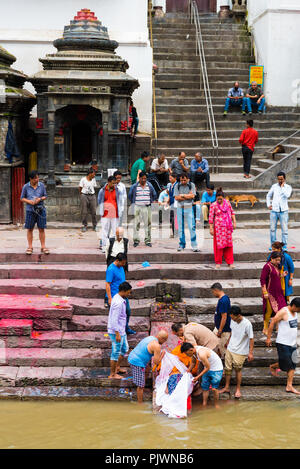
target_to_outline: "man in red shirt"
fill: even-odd
[[[115,237],[116,231],[117,226],[118,228],[118,219],[120,211],[120,194],[118,189],[116,186],[116,180],[114,176],[110,176],[106,185],[99,191],[98,196],[98,203],[100,207],[101,224],[102,232],[102,252],[105,252],[105,248],[109,237]]]
[[[244,178],[251,178],[250,173],[251,163],[252,157],[254,150],[255,145],[258,141],[258,133],[253,127],[253,120],[247,120],[246,125],[246,129],[244,129],[240,137],[239,142],[242,146],[242,151],[244,162]]]

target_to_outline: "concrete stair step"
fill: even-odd
[[[137,400],[136,391],[136,387],[131,390],[129,388],[109,387],[63,386],[38,386],[12,387],[6,386],[1,388],[0,389],[0,399],[40,400],[99,400],[128,401]],[[144,393],[144,401],[152,401],[152,389],[145,388]]]
[[[186,152],[189,153],[195,148],[198,147],[198,151],[207,147],[211,145],[211,138],[180,138],[181,148],[189,149],[191,150]],[[219,153],[221,154],[223,149],[227,148],[231,150],[231,153],[236,152],[240,149],[240,145],[237,139],[233,140],[232,138],[218,138],[219,146]],[[179,141],[174,138],[169,138],[159,137],[157,143],[157,147],[167,147],[171,150],[172,148],[176,155]],[[275,146],[278,142],[278,137],[263,137],[259,139],[259,142],[256,146],[256,151],[262,153],[261,148],[266,147],[270,147]]]
[[[179,278],[202,279],[215,277],[214,265],[210,263],[203,263],[191,266],[190,264],[174,263],[151,263],[149,267],[145,268],[140,264],[130,264],[130,271],[126,277],[131,283],[131,280],[158,279],[170,278],[175,279]],[[78,279],[77,274],[78,270],[76,265],[58,265],[54,264],[48,267],[46,274],[42,269],[42,266],[31,264],[25,265],[20,264],[19,266],[13,266],[13,272],[10,279],[37,279],[35,280],[58,278],[69,280]],[[70,308],[74,307],[74,313],[82,315],[81,310],[87,314],[91,310],[93,315],[102,314],[106,311],[99,299],[91,299],[87,300],[79,298],[68,298],[67,302]],[[256,263],[237,262],[235,271],[229,272],[226,267],[221,273],[230,278],[241,277],[240,271],[247,278],[259,278],[259,273],[257,269],[263,269],[263,263],[255,262]],[[83,265],[85,272],[85,280],[105,280],[106,265],[102,264],[98,264],[92,267],[88,265]],[[3,298],[9,305],[8,310],[10,314],[13,314],[21,309],[22,302],[25,302],[29,296],[22,296],[18,299],[17,297],[13,306],[9,304],[10,297],[4,296],[0,296],[0,305]],[[143,316],[149,312],[149,303],[136,300],[132,300],[132,307],[136,316],[139,310]],[[41,311],[45,311],[39,307],[40,297],[29,298],[32,300],[27,306],[21,314],[24,312],[30,316],[30,310],[36,307]],[[13,322],[10,324],[5,321],[0,320],[0,332],[2,328],[17,326],[23,328],[31,325],[24,322],[18,324]],[[62,300],[58,297],[48,297],[50,305],[55,311]],[[237,210],[233,203],[233,207],[236,213],[245,210],[249,212],[249,202],[241,202]],[[0,265],[0,273],[4,267],[7,271],[9,266],[5,265]],[[6,312],[6,307],[2,305],[0,310],[2,314]],[[299,269],[298,274],[300,274],[300,265],[296,261],[295,268]],[[260,204],[265,210],[266,204],[264,199]],[[43,278],[40,273],[45,273]],[[68,318],[70,317],[68,308]],[[61,310],[60,305],[57,309]],[[257,207],[259,203],[254,206]]]
[[[285,391],[285,386],[274,385],[272,386],[242,386],[242,400],[250,402],[269,401],[292,401],[299,402],[299,396]],[[231,386],[231,396],[234,400],[234,394],[235,390],[233,386]],[[224,399],[228,400],[228,395],[225,394],[220,396],[222,400]]]
[[[18,347],[25,348],[96,348],[111,348],[111,342],[106,331],[92,331],[88,330],[72,331],[67,331],[57,330],[55,331],[33,331],[32,336],[18,335],[11,335],[3,337],[3,342],[7,348],[14,348]],[[134,348],[138,342],[148,335],[148,331],[138,332],[136,333],[138,334],[128,335],[128,342],[130,347]],[[107,323],[107,316],[106,318],[106,325]]]
[[[107,315],[103,316],[90,316],[84,315],[82,316],[78,315],[74,315],[70,321],[62,321],[62,329],[65,331],[100,331],[107,332],[107,322],[108,320]],[[149,332],[150,326],[149,318],[144,316],[140,317],[134,316],[130,319],[131,328],[137,332]]]
[[[170,122],[164,118],[157,118],[157,123],[158,131],[163,130],[171,130],[186,131],[199,129],[202,130],[208,130],[208,126],[207,119],[201,118],[193,121],[189,120],[188,121],[183,118],[180,120]],[[261,120],[255,120],[255,127],[258,131],[270,129],[279,128],[286,129],[289,134],[292,134],[299,125],[299,123],[290,121],[285,121],[281,123],[279,121],[275,121],[271,120],[262,122]],[[215,119],[218,132],[225,130],[234,130],[238,125],[240,130],[243,130],[244,124],[242,115],[238,114],[236,117],[236,121],[225,119],[221,120],[220,116],[215,116]]]
[[[32,330],[33,322],[32,320],[28,320],[22,319],[23,320],[7,319],[0,319],[0,336],[30,336]],[[0,339],[3,340],[3,338]]]
[[[35,279],[25,279],[17,280],[6,279],[0,281],[0,287],[3,293],[11,294],[22,295],[30,287],[32,296],[41,294],[41,290],[48,291],[49,295],[58,294],[59,291],[63,295],[76,296],[86,298],[100,298],[104,296],[105,290],[105,284],[104,280],[93,281],[81,280],[57,280],[55,287],[50,279],[40,281]],[[227,285],[228,294],[233,297],[262,295],[259,283],[257,279],[237,280],[225,280],[224,289]],[[156,294],[156,285],[159,281],[152,279],[144,279],[142,287],[139,281],[131,281],[133,289],[132,297],[136,299],[147,298],[154,298]],[[193,282],[193,286],[188,280],[180,280],[182,287],[183,295],[190,297],[206,297],[212,281],[201,281]],[[300,295],[300,280],[295,278],[294,285],[294,295]],[[66,318],[59,315],[60,310],[54,311],[55,316],[48,320],[50,324],[52,319],[71,319],[71,317]],[[239,215],[249,221],[246,211]],[[43,328],[38,326],[35,320],[34,327],[38,330]],[[167,283],[174,283],[174,280],[162,280]],[[263,215],[263,219],[267,219],[267,212]],[[9,314],[4,312],[1,317]],[[63,316],[67,314],[63,312]],[[30,318],[29,314],[26,318]]]
[[[166,130],[162,130],[158,129],[158,138],[180,138],[180,140],[191,138],[192,139],[199,138],[202,140],[210,135],[210,130],[197,130],[193,129],[177,130],[179,129],[174,130],[170,129]],[[266,130],[260,130],[259,135],[259,140],[267,138],[273,138],[282,139],[289,135],[293,129],[280,129],[273,128]],[[223,142],[229,139],[239,139],[241,132],[244,127],[241,122],[240,127],[236,129],[232,129],[218,130],[218,139]]]
[[[252,386],[277,386],[281,385],[285,388],[287,380],[287,373],[280,371],[277,377],[272,376],[268,367],[250,368],[244,367],[242,374],[242,393],[244,399],[244,391],[245,387]],[[294,384],[299,386],[300,382],[300,374],[296,368],[294,379]],[[237,384],[236,383],[235,373],[233,373],[231,383],[233,385]]]
[[[231,60],[231,57],[227,57],[224,63],[225,57],[216,56],[210,57],[209,63],[207,60],[207,66],[214,69],[221,68],[225,68],[225,66],[232,71],[234,69],[245,68],[243,69],[249,70],[249,66],[252,62],[248,60],[241,60],[243,59],[235,60]],[[181,60],[181,58],[177,59],[167,59],[169,60],[163,59],[155,58],[155,63],[159,68],[170,67],[176,67],[180,66],[186,69],[197,67],[198,69],[199,63],[199,59],[187,60]]]

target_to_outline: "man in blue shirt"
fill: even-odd
[[[32,171],[29,175],[30,181],[23,186],[20,198],[21,202],[26,203],[26,210],[25,227],[27,230],[27,235],[28,247],[25,254],[31,255],[33,251],[32,242],[33,244],[33,231],[35,224],[37,224],[41,246],[41,252],[45,254],[49,254],[49,249],[45,245],[46,212],[44,205],[44,201],[47,197],[46,189],[43,183],[39,182],[39,176],[38,171]]]
[[[114,262],[109,265],[106,271],[106,282],[105,289],[106,287],[105,304],[106,307],[110,306],[113,298],[119,291],[119,287],[125,280],[125,268],[127,261],[127,256],[123,253],[118,253]],[[127,316],[126,331],[127,334],[136,334],[128,325],[131,313],[130,305],[128,299],[126,301],[126,312]]]
[[[208,184],[207,189],[203,194],[201,199],[202,213],[202,214],[205,226],[206,225],[208,224],[209,212],[211,203],[212,203],[216,201],[216,192],[214,189],[214,185],[212,184]]]
[[[197,152],[194,158],[191,163],[190,172],[190,180],[195,184],[198,182],[202,182],[204,179],[206,182],[206,186],[208,185],[210,181],[209,168],[208,161],[204,158],[200,152]]]
[[[225,346],[229,340],[231,331],[230,325],[231,321],[230,314],[230,310],[231,306],[230,299],[224,292],[221,283],[214,283],[211,287],[212,293],[214,297],[218,298],[217,306],[214,318],[215,326],[214,332],[220,339],[219,345],[219,349],[221,357],[224,357],[226,350]]]
[[[245,109],[247,100],[244,96],[243,90],[239,87],[239,82],[235,82],[233,88],[229,89],[227,98],[225,103],[224,116],[225,118],[226,116],[230,106],[242,106],[242,114],[244,115],[246,114]]]

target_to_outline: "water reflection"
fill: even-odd
[[[300,413],[299,402],[221,402],[220,409],[209,408],[203,411],[198,403],[194,403],[192,415],[186,420],[169,419],[163,415],[153,415],[151,404],[147,403],[140,407],[134,403],[109,402],[27,402],[0,401],[0,448],[114,448],[118,449],[149,448],[169,449],[174,448],[269,448],[271,443],[272,448],[300,448]]]

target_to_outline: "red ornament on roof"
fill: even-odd
[[[88,9],[82,9],[81,11],[77,12],[77,16],[74,17],[74,20],[77,21],[98,21],[98,19],[95,15],[95,13]]]

